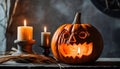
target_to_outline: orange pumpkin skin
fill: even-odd
[[[75,19],[74,24],[65,24],[59,27],[54,34],[52,38],[51,45],[52,52],[55,58],[60,61],[65,63],[72,64],[79,64],[88,63],[96,61],[99,57],[103,49],[103,42],[102,37],[98,30],[96,28],[89,24],[79,24],[79,20]],[[77,13],[77,18],[79,18],[78,14]],[[78,49],[79,47],[80,49],[80,50]]]

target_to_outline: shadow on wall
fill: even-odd
[[[120,56],[120,46],[119,48],[120,44],[120,27],[118,28],[116,28],[113,32],[113,40],[116,45],[115,48],[117,49],[115,53],[117,53],[115,54]]]
[[[119,46],[120,46],[120,28],[118,28],[114,30],[113,34],[114,38],[113,39],[115,43]]]
[[[43,50],[42,49],[40,46],[40,41],[41,43],[40,37],[42,30],[43,32],[43,27],[46,25],[49,31],[52,33],[51,36],[51,38],[53,34],[58,27],[63,24],[67,23],[71,23],[73,20],[75,13],[76,12],[80,11],[82,14],[82,23],[89,23],[96,27],[99,30],[103,37],[104,43],[104,49],[102,54],[101,57],[120,57],[119,51],[120,53],[119,35],[120,33],[119,33],[115,31],[120,31],[120,29],[115,29],[116,25],[115,27],[114,22],[119,23],[120,21],[118,18],[117,20],[119,21],[114,21],[117,19],[108,16],[99,11],[92,3],[90,0],[55,0],[20,0],[19,1],[16,11],[15,15],[14,15],[12,24],[10,29],[12,32],[12,36],[8,36],[11,38],[9,42],[9,45],[11,45],[7,47],[11,48],[12,46],[16,46],[13,41],[16,40],[16,34],[17,26],[23,25],[23,20],[26,19],[27,19],[28,25],[33,26],[34,30],[34,39],[36,40],[36,44],[33,46],[33,50],[38,53],[41,54]],[[114,41],[113,39],[112,37],[114,37]]]

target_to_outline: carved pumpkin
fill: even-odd
[[[73,22],[73,24],[65,24],[59,27],[54,34],[52,38],[51,46],[52,52],[55,58],[60,61],[65,63],[74,64],[78,64],[85,63],[94,62],[100,55],[102,51],[103,47],[103,41],[101,35],[96,28],[89,24],[81,24],[80,20],[81,14],[79,13],[77,13]]]

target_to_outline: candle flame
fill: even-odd
[[[25,18],[24,21],[24,26],[27,26],[27,23]]]
[[[44,32],[47,32],[47,29],[45,25],[44,30]]]
[[[78,54],[80,54],[80,47],[78,47]]]

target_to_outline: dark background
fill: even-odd
[[[8,44],[9,42],[8,50],[9,50],[14,46],[15,48],[14,40],[16,40],[16,34],[17,26],[22,25],[23,25],[23,20],[26,19],[27,19],[28,25],[33,26],[34,30],[34,38],[36,41],[36,42],[33,46],[33,50],[37,53],[41,54],[43,51],[43,50],[40,46],[40,40],[41,32],[43,31],[43,27],[46,26],[47,26],[49,32],[50,30],[51,34],[51,38],[56,29],[63,24],[68,23],[72,23],[74,17],[76,12],[80,12],[82,13],[82,17],[81,22],[84,23],[88,23],[92,25],[98,29],[101,34],[103,38],[104,43],[104,47],[103,51],[101,55],[101,57],[120,57],[120,20],[118,17],[114,17],[107,15],[101,11],[97,9],[97,7],[90,1],[92,0],[19,0],[16,11],[15,16],[14,14],[12,24],[9,30],[10,35],[8,39],[9,39]]]

